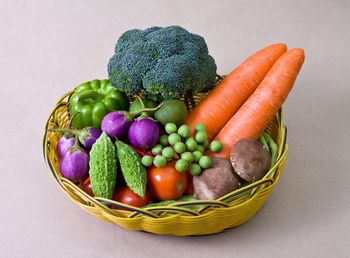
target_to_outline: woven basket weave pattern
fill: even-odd
[[[54,108],[47,121],[43,141],[43,154],[48,166],[51,170],[53,176],[63,191],[73,201],[86,211],[103,220],[117,224],[124,228],[132,230],[141,230],[158,234],[185,235],[203,235],[217,233],[237,226],[247,221],[261,208],[272,192],[277,182],[285,164],[288,148],[286,141],[286,129],[283,124],[282,111],[280,110],[274,119],[266,130],[278,144],[278,159],[276,164],[270,170],[263,179],[245,186],[214,201],[194,201],[174,204],[168,206],[144,208],[137,208],[105,199],[99,198],[94,198],[82,191],[80,187],[68,180],[62,177],[59,171],[59,161],[56,151],[57,142],[61,134],[51,132],[47,132],[47,129],[59,128],[66,128],[69,122],[68,103],[69,98],[75,91],[71,91],[63,96],[58,102]],[[202,93],[195,96],[184,96],[183,98],[189,109],[196,105],[206,94]],[[111,206],[123,208],[124,210],[110,208]]]

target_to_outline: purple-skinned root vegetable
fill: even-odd
[[[64,177],[75,182],[78,181],[82,180],[87,177],[89,169],[89,155],[83,150],[76,145],[74,145],[71,149],[67,151],[60,161],[59,168],[62,175]]]
[[[57,153],[59,157],[60,158],[61,158],[72,148],[76,141],[75,136],[69,133],[66,133],[60,137],[57,143]]]
[[[161,104],[154,108],[144,108],[133,112],[119,111],[113,111],[105,115],[105,116],[102,121],[101,126],[102,131],[103,131],[110,137],[116,137],[118,138],[123,136],[127,134],[135,116],[144,112],[151,111],[155,111],[159,109],[162,105],[163,104]]]
[[[134,121],[131,125],[128,132],[128,138],[132,145],[144,149],[148,149],[152,147],[158,142],[159,138],[159,129],[158,125],[153,119],[145,117],[141,117],[139,118],[134,120]]]

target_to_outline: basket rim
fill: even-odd
[[[230,206],[231,201],[226,201],[252,190],[253,191],[248,198],[238,205],[242,205],[251,199],[259,190],[265,187],[272,187],[278,180],[274,179],[275,173],[286,158],[288,150],[287,135],[287,126],[284,124],[282,106],[276,115],[277,116],[278,128],[282,133],[282,146],[278,154],[278,158],[275,164],[262,179],[235,190],[226,195],[221,197],[216,200],[196,200],[184,202],[179,202],[164,206],[152,207],[143,207],[139,208],[111,200],[102,198],[92,197],[86,193],[79,187],[69,180],[59,175],[53,166],[48,154],[48,132],[49,124],[54,114],[59,107],[68,105],[62,101],[74,93],[75,89],[73,89],[62,96],[57,102],[50,114],[45,124],[43,137],[42,140],[42,148],[44,161],[50,169],[52,175],[62,190],[71,198],[72,193],[69,189],[72,188],[80,194],[79,199],[83,200],[88,204],[74,200],[77,204],[92,207],[99,207],[105,212],[113,216],[117,216],[119,218],[132,219],[141,216],[157,219],[162,218],[157,214],[152,211],[172,211],[177,213],[173,215],[183,215],[196,217],[205,215],[216,209],[224,208],[237,207],[237,205]],[[193,205],[207,205],[203,208],[195,211],[185,207]],[[108,205],[126,210],[130,214],[126,217],[124,213],[117,209],[108,208]],[[209,208],[211,211],[205,213]]]

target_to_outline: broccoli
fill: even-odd
[[[166,99],[178,98],[186,92],[196,93],[209,90],[215,85],[216,73],[217,68],[214,59],[208,53],[208,49],[205,40],[201,36],[191,33],[179,26],[170,26],[168,27],[152,27],[144,30],[136,29],[126,31],[119,39],[115,47],[115,53],[108,63],[108,73],[110,81],[114,86],[130,95],[143,91],[146,96],[159,100]]]

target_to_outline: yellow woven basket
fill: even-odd
[[[205,235],[217,233],[237,226],[249,220],[260,209],[271,194],[281,174],[286,160],[288,148],[286,140],[286,128],[283,123],[282,110],[277,113],[275,117],[266,130],[272,137],[278,145],[278,158],[277,162],[270,170],[263,179],[240,188],[214,201],[205,201],[201,200],[195,201],[177,203],[167,206],[143,208],[138,208],[101,198],[94,198],[85,193],[80,187],[69,180],[61,176],[59,169],[59,159],[56,152],[56,147],[58,139],[61,135],[59,133],[49,132],[46,129],[63,128],[67,127],[69,122],[68,103],[69,97],[75,92],[73,90],[62,97],[55,106],[47,121],[43,138],[43,152],[44,158],[59,186],[68,197],[86,211],[103,220],[117,224],[122,227],[131,230],[140,230],[157,234],[182,235]],[[183,97],[189,109],[199,102],[206,94],[202,93],[192,97]],[[126,210],[111,209],[110,206],[120,207]]]

